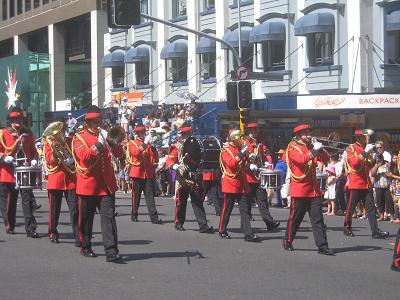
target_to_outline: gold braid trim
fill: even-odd
[[[97,157],[93,164],[86,168],[83,167],[79,165],[78,161],[75,155],[74,147],[72,147],[72,155],[75,161],[76,171],[77,172],[81,175],[88,175],[88,174],[97,164],[100,159],[100,156]],[[83,145],[77,148],[78,149],[82,147],[83,146],[87,148],[89,148],[89,147],[83,138],[78,134],[73,138],[72,144],[74,143],[75,139],[78,139]]]
[[[232,151],[227,148],[223,148],[221,152],[220,153],[220,166],[223,173],[223,176],[225,176],[231,179],[233,179],[237,178],[238,173],[239,174],[242,161],[240,161],[238,166],[238,170],[237,172],[233,174],[228,172],[227,171],[222,159],[222,153],[224,150],[230,154],[233,159],[235,159],[235,157],[232,152]]]
[[[310,171],[313,164],[313,161],[311,160],[307,163],[305,171],[303,175],[299,176],[295,175],[291,168],[290,164],[289,155],[289,151],[293,149],[298,151],[301,155],[304,155],[303,151],[298,147],[297,146],[292,144],[292,141],[288,146],[286,150],[286,159],[288,168],[291,174],[291,176],[294,180],[294,181],[298,182],[302,181],[305,177],[307,177]]]
[[[131,144],[137,148],[138,150],[139,148],[139,147],[134,141],[130,140],[129,140],[127,144],[126,155],[126,159],[127,163],[134,166],[138,166],[141,165],[141,162],[136,160],[136,162],[135,162],[132,160],[129,148],[129,144]]]
[[[5,153],[6,155],[10,155],[16,148],[20,140],[19,139],[18,137],[14,144],[14,145],[10,146],[12,147],[7,147],[4,142],[4,139],[3,130],[0,130],[0,142],[1,146],[3,146],[6,151]]]
[[[47,142],[50,146],[51,140],[48,138],[45,139],[45,143],[43,146],[43,157],[45,164],[44,162],[44,167],[48,175],[54,174],[57,172],[58,172],[60,164],[60,160],[59,158],[55,158],[53,154],[53,156],[56,161],[56,166],[53,168],[50,167],[50,163],[48,161],[46,157],[46,146]]]
[[[346,174],[358,174],[362,172],[365,168],[365,164],[360,167],[359,169],[355,169],[351,168],[351,167],[348,160],[348,156],[347,154],[344,161],[345,169]],[[357,154],[355,150],[353,145],[348,146],[346,149],[347,152],[350,152],[354,155],[352,156],[357,156]]]

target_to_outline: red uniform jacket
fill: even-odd
[[[24,154],[26,158],[30,161],[37,158],[37,154],[34,142],[33,134],[29,129],[23,128],[18,132],[11,128],[4,129],[0,130],[0,182],[16,183],[16,180],[14,174],[14,166],[10,164],[6,164],[2,161],[6,155],[12,156],[14,157],[17,153],[19,149],[19,143],[16,142],[19,136],[25,133],[28,135],[26,137],[22,137],[23,149]]]
[[[247,193],[251,190],[247,181],[246,182],[245,169],[245,165],[244,161],[239,161],[237,156],[240,151],[241,150],[230,144],[221,150],[221,157],[222,173],[223,171],[221,186],[222,184],[222,193],[231,193],[236,194]]]
[[[218,180],[218,176],[217,171],[206,171],[202,173],[202,179],[205,181],[216,181]]]
[[[144,142],[136,138],[135,140],[130,140],[127,145],[127,155],[128,163],[131,165],[129,177],[136,178],[149,179],[154,178],[155,174],[155,168],[158,163],[158,154],[155,148],[149,145],[148,144],[144,151],[142,147],[143,143]]]
[[[167,168],[171,168],[174,164],[178,164],[179,162],[179,145],[180,144],[176,143],[172,145],[171,145],[168,156],[166,162],[166,166]]]
[[[371,167],[372,167],[368,160],[363,158],[360,154],[364,152],[364,148],[357,143],[349,146],[346,150],[345,168],[348,174],[348,189],[368,189],[372,187],[372,184],[369,175]]]
[[[318,197],[322,195],[319,185],[316,178],[316,171],[317,161],[326,162],[329,160],[329,154],[324,150],[314,158],[310,151],[313,146],[296,141],[290,142],[286,151],[286,161],[291,173],[290,196],[293,197]]]
[[[71,173],[66,169],[61,160],[54,158],[53,153],[53,149],[48,142],[46,142],[43,149],[43,153],[48,174],[48,183],[47,190],[62,190],[64,191],[74,189],[76,188],[76,175]],[[71,138],[67,138],[67,145],[71,145],[72,141]],[[55,141],[50,141],[54,144]]]
[[[98,143],[98,134],[89,132],[86,128],[80,133],[73,138],[72,146],[77,169],[76,173],[77,177],[76,188],[76,193],[79,195],[94,196],[102,196],[115,193],[117,189],[117,186],[114,172],[111,160],[111,155],[106,146],[104,144],[104,151],[100,154],[95,145]],[[123,157],[123,150],[121,145],[117,145],[111,148],[116,157]]]

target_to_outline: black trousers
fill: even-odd
[[[394,213],[394,205],[391,193],[390,194],[390,189],[389,187],[387,188],[375,188],[377,205],[379,213],[384,213],[385,211],[389,213],[390,213],[392,217]]]
[[[185,188],[178,186],[176,192],[175,198],[176,198],[175,224],[183,225],[185,221],[186,217],[186,213],[187,203],[188,198],[190,195],[191,202],[195,217],[199,225],[200,230],[208,227],[205,210],[203,203],[204,198],[203,197],[203,190],[195,191]]]
[[[250,217],[248,209],[248,204],[249,200],[246,194],[238,194],[224,193],[224,203],[220,219],[219,229],[219,233],[227,233],[227,228],[233,208],[236,201],[238,202],[241,219],[241,227],[243,231],[245,237],[247,236],[251,236],[253,233],[250,222]]]
[[[70,221],[72,226],[72,230],[76,245],[80,244],[79,238],[78,217],[78,201],[75,189],[69,190],[48,190],[49,208],[49,237],[58,236],[58,230],[57,230],[61,209],[62,201],[62,197],[65,197],[70,214]]]
[[[154,196],[154,180],[150,179],[132,178],[133,182],[132,191],[132,216],[137,217],[140,203],[141,196],[143,192],[145,197],[148,212],[152,221],[158,220],[158,213],[156,209],[155,201]]]
[[[335,201],[335,212],[340,209],[340,210],[345,211],[346,209],[345,193],[344,190],[345,182],[344,182],[340,180],[336,182],[335,193],[336,193],[334,203]]]
[[[30,189],[15,189],[15,183],[0,182],[0,207],[6,229],[14,229],[16,222],[16,213],[18,194],[21,194],[22,203],[22,207],[25,224],[25,229],[27,233],[35,231],[37,226],[36,220],[33,214],[33,191]]]
[[[216,215],[219,216],[221,215],[222,207],[223,203],[222,202],[218,196],[218,181],[216,180],[204,180],[203,183],[204,191],[204,195],[203,200],[207,194],[208,198],[208,201],[214,205]]]
[[[266,190],[261,188],[259,183],[250,183],[250,193],[246,196],[249,198],[248,205],[249,203],[249,207],[250,217],[251,215],[251,204],[255,199],[255,203],[258,205],[258,209],[263,220],[267,226],[271,226],[275,223],[270,213],[269,208],[268,198]]]
[[[350,189],[349,195],[344,225],[344,229],[351,229],[352,223],[352,216],[356,208],[359,201],[362,201],[367,213],[368,219],[372,234],[378,233],[379,229],[376,219],[376,211],[374,203],[373,194],[373,189]]]
[[[118,238],[117,227],[115,217],[115,194],[99,196],[86,196],[78,195],[78,206],[79,216],[78,221],[80,241],[82,248],[90,248],[92,235],[93,222],[96,209],[97,207],[99,209],[101,221],[101,227],[105,252],[107,256],[119,253],[118,246]]]
[[[397,234],[394,250],[393,259],[393,261],[396,267],[399,267],[400,265],[400,229],[399,227]]]
[[[308,197],[296,198],[292,197],[291,200],[290,215],[287,223],[287,227],[285,235],[285,241],[288,243],[292,243],[295,237],[297,231],[307,211],[309,214],[310,220],[316,246],[320,249],[328,248],[328,244],[327,239],[322,212],[322,200],[319,198]]]

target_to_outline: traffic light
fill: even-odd
[[[228,82],[226,88],[227,105],[227,109],[232,110],[238,110],[237,86],[237,82]]]
[[[114,0],[114,13],[115,11],[114,18],[116,26],[138,25],[140,24],[140,0]]]
[[[252,85],[250,81],[239,81],[238,84],[238,104],[239,108],[243,109],[247,109],[251,108],[252,104]]]

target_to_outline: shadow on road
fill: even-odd
[[[147,253],[125,254],[121,254],[126,262],[130,261],[143,260],[151,259],[164,258],[181,258],[179,257],[187,258],[187,263],[190,264],[190,258],[196,257],[197,258],[202,259],[207,258],[203,256],[203,254],[199,251],[184,251],[180,252],[159,252]]]

